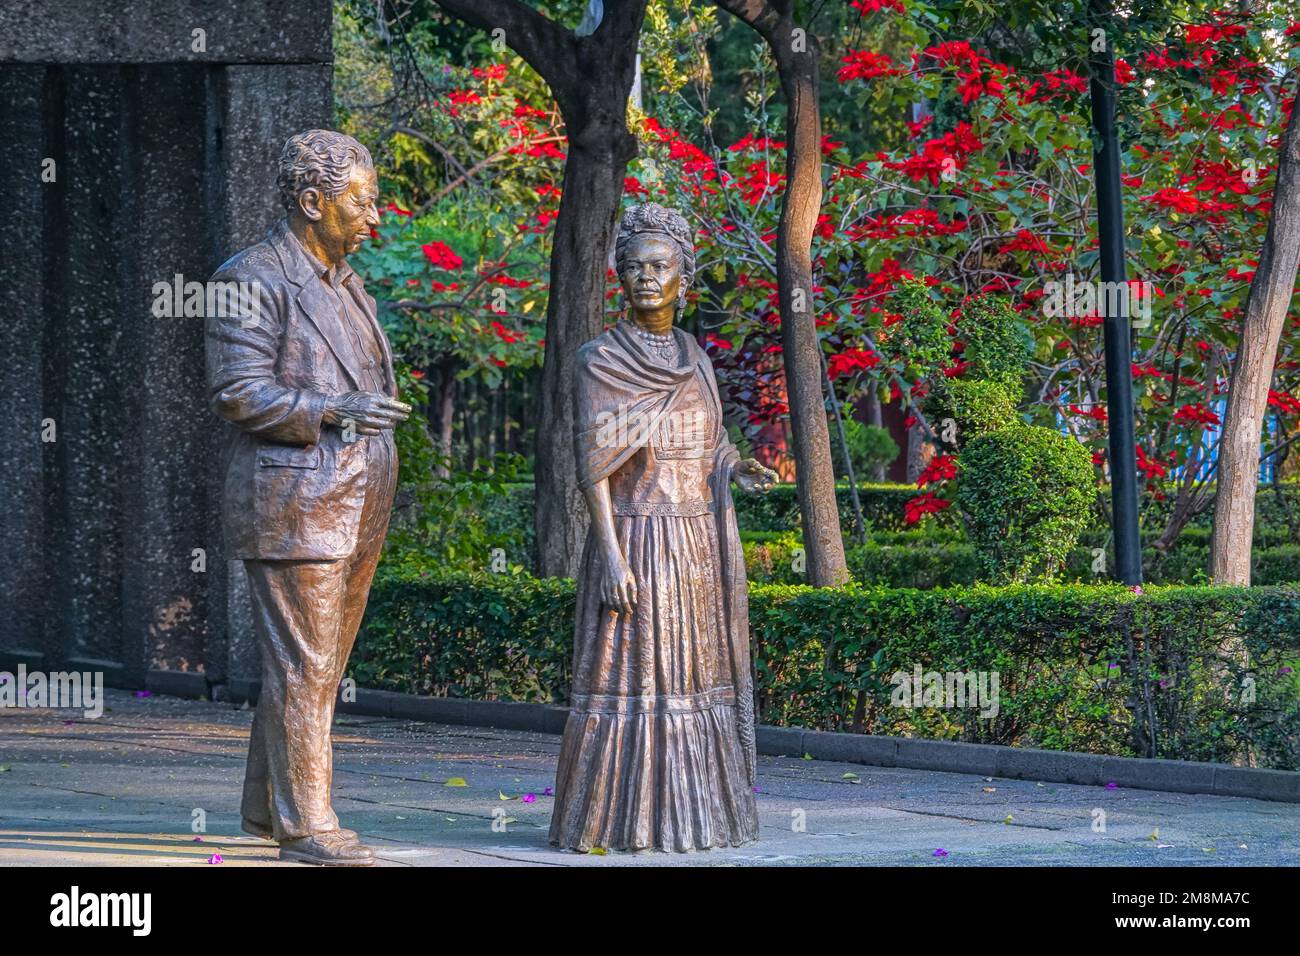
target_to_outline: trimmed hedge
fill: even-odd
[[[975,549],[954,534],[931,537],[898,533],[873,536],[869,545],[849,548],[845,554],[853,579],[861,584],[918,589],[973,585],[981,579],[981,562]],[[742,533],[748,577],[754,583],[805,584],[805,575],[796,569],[795,554],[803,545],[796,533]],[[1148,549],[1144,577],[1152,584],[1190,584],[1205,583],[1209,546],[1179,543],[1168,555],[1160,557]],[[1252,581],[1256,586],[1300,582],[1300,545],[1283,545],[1253,550]],[[1094,554],[1091,548],[1076,548],[1069,554],[1061,580],[1091,585],[1107,578],[1093,573]],[[1106,568],[1115,568],[1113,556],[1107,548]]]
[[[1074,750],[1101,754],[1244,762],[1281,769],[1300,768],[1300,685],[1293,670],[1300,655],[1300,588],[1154,587],[1139,595],[1117,585],[979,587],[928,591],[852,586],[838,590],[776,585],[750,585],[751,621],[761,719],[770,724]],[[574,583],[520,575],[380,572],[349,673],[365,686],[427,694],[564,703],[568,692],[574,606]],[[892,673],[911,673],[917,664],[926,672],[998,672],[1001,707],[996,717],[982,720],[975,709],[891,707]]]
[[[737,494],[735,498],[739,527],[745,532],[778,532],[798,529],[801,523],[795,485],[779,484],[762,496]],[[1269,485],[1258,489],[1255,545],[1300,544],[1300,486],[1282,485],[1282,498]],[[874,540],[884,533],[929,534],[942,530],[930,525],[922,532],[903,524],[905,504],[920,491],[910,484],[859,484],[859,497]],[[491,534],[514,538],[525,554],[532,546],[534,530],[534,489],[532,483],[510,483],[505,494],[494,498],[484,516]],[[836,486],[841,526],[847,535],[855,525],[851,497],[847,483]],[[1207,546],[1213,507],[1195,517],[1181,535],[1189,539],[1203,537]],[[1149,537],[1163,528],[1161,512],[1168,509],[1169,502],[1148,502],[1143,520]],[[1109,534],[1098,513],[1095,526],[1084,533],[1082,542],[1090,547],[1102,544]],[[1294,533],[1287,522],[1288,514],[1295,523]]]

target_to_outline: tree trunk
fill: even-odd
[[[450,478],[451,466],[453,426],[456,406],[457,382],[455,375],[455,362],[447,361],[439,364],[439,386],[437,407],[438,429],[438,447],[443,459],[437,466],[437,476],[444,480]]]
[[[1218,479],[1210,561],[1210,577],[1216,584],[1249,585],[1251,577],[1251,554],[1262,423],[1282,329],[1285,323],[1300,262],[1300,97],[1293,105],[1281,147],[1274,191],[1274,203],[1257,270],[1250,287],[1236,360],[1233,367],[1218,454]]]
[[[883,428],[883,414],[877,384],[873,381],[867,393],[867,412],[869,425],[878,428]],[[874,466],[871,480],[877,483],[884,483],[886,479],[886,472],[887,464],[882,462]]]
[[[606,268],[628,160],[636,155],[636,139],[626,128],[627,103],[636,71],[637,44],[648,0],[607,0],[583,20],[581,35],[560,25],[520,0],[435,0],[443,9],[469,24],[489,32],[502,31],[506,43],[546,80],[564,118],[569,147],[551,258],[546,341],[537,427],[535,524],[539,575],[572,577],[577,573],[587,522],[586,506],[577,488],[573,441],[572,381],[576,348],[603,330]]]
[[[789,31],[784,42],[772,44],[787,105],[787,178],[778,230],[776,256],[785,367],[796,471],[809,583],[820,587],[841,585],[849,579],[835,489],[835,480],[830,448],[819,339],[815,324],[811,245],[821,206],[821,125],[818,92],[818,48],[814,38],[808,36],[804,52],[792,52]]]
[[[715,0],[716,4],[750,25],[764,38],[775,61],[787,107],[786,183],[777,237],[776,260],[785,371],[791,424],[791,449],[796,465],[796,479],[809,584],[835,587],[849,580],[835,488],[812,279],[811,244],[822,201],[818,44],[810,32],[794,25],[791,0]]]
[[[930,442],[924,430],[917,422],[908,428],[907,435],[907,467],[906,471],[907,483],[914,485],[934,455],[934,446]]]
[[[546,340],[536,441],[536,534],[539,575],[573,577],[578,572],[587,526],[587,508],[577,483],[573,435],[572,399],[574,364],[577,348],[603,331],[608,259],[616,224],[627,163],[635,153],[635,140],[627,131],[621,113],[590,124],[579,136],[569,127],[570,151],[566,162],[562,197],[552,251]]]

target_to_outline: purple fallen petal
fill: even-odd
[[[950,854],[946,849],[942,848],[937,848],[932,855],[935,857],[946,857]]]
[[[536,801],[536,796],[533,792],[529,792],[524,795],[520,800],[524,803],[532,803]]]

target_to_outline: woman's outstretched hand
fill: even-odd
[[[637,600],[637,585],[630,569],[620,550],[616,547],[611,547],[606,551],[601,588],[601,597],[604,605],[621,611],[626,615],[631,616]]]
[[[751,458],[740,462],[733,468],[732,479],[745,493],[766,493],[778,479],[777,473]]]

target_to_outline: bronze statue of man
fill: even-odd
[[[262,241],[238,253],[219,268],[212,280],[254,290],[249,309],[207,318],[207,368],[212,406],[231,425],[225,464],[223,525],[230,556],[245,563],[263,674],[250,741],[241,812],[244,830],[279,842],[281,859],[333,865],[371,865],[374,853],[340,824],[331,806],[332,752],[330,735],[337,691],[359,627],[388,525],[398,469],[392,429],[410,414],[410,406],[398,401],[389,343],[377,319],[376,304],[346,260],[378,225],[376,174],[367,148],[352,138],[329,130],[308,130],[287,140],[279,162],[277,185],[286,214]]]

